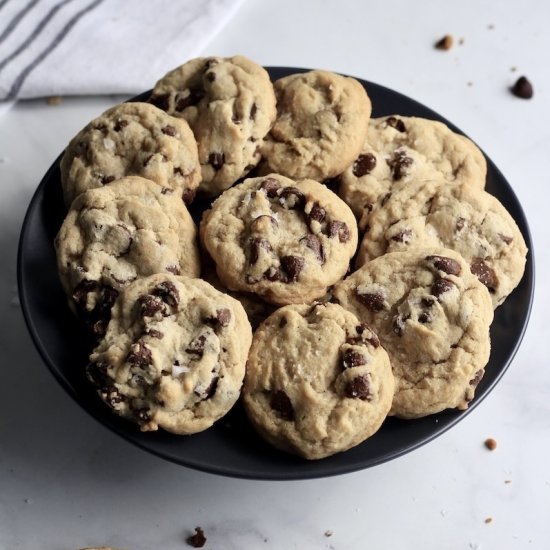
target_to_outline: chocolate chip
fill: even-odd
[[[378,312],[384,309],[384,300],[383,296],[379,293],[361,293],[357,290],[357,297],[360,302],[367,307],[370,311],[374,312]]]
[[[281,184],[277,180],[273,178],[265,178],[261,183],[259,188],[265,192],[268,198],[275,198],[277,195],[277,191],[281,188]]]
[[[212,70],[211,72],[207,72],[205,75],[206,80],[210,82],[214,82],[216,79],[216,75]]]
[[[126,358],[126,361],[133,365],[140,368],[144,368],[152,364],[152,352],[140,339],[132,345],[128,354]]]
[[[156,329],[150,328],[144,332],[144,334],[153,338],[160,339],[164,338],[164,334],[158,330]]]
[[[137,301],[139,308],[140,315],[143,317],[154,317],[157,313],[161,313],[161,315],[166,316],[168,313],[167,309],[166,304],[161,297],[149,294],[138,297]]]
[[[361,177],[368,174],[372,172],[376,165],[376,158],[372,153],[367,153],[359,156],[354,163],[352,169],[353,174],[357,177]]]
[[[110,176],[102,176],[100,179],[100,183],[103,185],[110,183],[116,179],[116,177],[112,175],[108,175]]]
[[[90,280],[84,279],[74,288],[72,296],[73,300],[80,306],[84,307],[86,303],[87,299],[88,293],[95,291],[99,288],[99,282]]]
[[[374,348],[378,348],[380,346],[380,342],[377,335],[374,332],[366,323],[362,323],[356,327],[356,331],[360,336],[362,340],[367,342],[371,344]]]
[[[190,342],[188,346],[185,351],[190,354],[197,355],[199,359],[203,356],[205,347],[206,340],[207,338],[205,334],[200,334]]]
[[[272,247],[269,241],[263,238],[259,237],[255,237],[250,240],[250,253],[249,260],[251,265],[256,264],[260,256],[262,249],[268,252],[272,252]]]
[[[435,43],[435,48],[437,49],[444,50],[448,50],[452,47],[453,43],[453,38],[451,35],[447,34]]]
[[[326,210],[323,208],[316,201],[312,206],[310,213],[308,215],[308,220],[311,225],[311,221],[316,221],[320,223],[324,221],[326,214]]]
[[[179,293],[177,289],[173,283],[169,281],[164,281],[159,284],[152,290],[152,294],[160,297],[163,301],[172,306],[177,306],[179,303]]]
[[[284,279],[282,275],[281,270],[274,267],[271,267],[264,273],[264,277],[270,281],[273,282],[280,281],[278,280]],[[247,281],[252,284],[258,282],[258,280],[254,280],[252,281]]]
[[[185,96],[179,95],[175,106],[175,110],[180,113],[188,107],[196,104],[204,96],[203,92],[199,89],[191,89],[187,89],[189,93]]]
[[[227,327],[231,320],[231,311],[227,308],[220,308],[216,310],[216,315],[214,319],[211,320],[223,327]]]
[[[255,120],[255,119],[257,112],[257,107],[256,103],[253,103],[251,107],[250,114],[250,119]]]
[[[102,393],[103,398],[111,408],[116,408],[116,404],[117,405],[126,401],[128,399],[124,395],[120,394],[118,389],[114,385],[110,385],[104,387],[100,389],[101,395]]]
[[[169,107],[170,94],[154,94],[150,97],[149,102],[164,111],[168,111]]]
[[[180,275],[180,270],[178,266],[174,265],[168,265],[170,266],[166,266],[165,270],[175,275]]]
[[[532,98],[534,93],[532,83],[524,76],[520,76],[517,80],[513,86],[512,85],[511,91],[516,97],[524,99],[528,99]]]
[[[218,170],[222,168],[225,163],[225,157],[224,153],[223,153],[214,152],[209,155],[208,160],[208,161],[215,170]]]
[[[474,376],[470,381],[469,384],[475,388],[479,383],[483,377],[484,375],[484,369],[477,370]]]
[[[137,423],[143,424],[149,422],[152,418],[151,410],[150,409],[146,407],[141,407],[143,408],[134,409],[133,412],[135,419],[139,422]]]
[[[293,405],[288,396],[284,391],[280,390],[275,390],[270,393],[270,406],[283,420],[290,421],[294,420],[295,417]]]
[[[429,298],[422,298],[421,300],[421,304],[423,307],[430,308],[435,304],[435,300],[432,300],[434,299],[427,297]]]
[[[402,242],[409,241],[411,236],[412,236],[412,230],[408,229],[404,229],[392,237],[391,238],[392,241],[398,242]]]
[[[195,533],[187,538],[186,541],[189,545],[196,548],[200,548],[204,546],[207,540],[201,527],[195,527]]]
[[[218,375],[215,375],[212,379],[209,385],[201,392],[200,396],[204,399],[208,399],[212,397],[215,393],[218,385],[219,377]]]
[[[400,150],[395,152],[392,158],[387,161],[389,167],[390,167],[392,176],[395,181],[399,180],[406,174],[407,170],[413,163],[413,159],[407,156],[404,150]]]
[[[448,274],[458,276],[461,272],[461,267],[458,261],[451,258],[437,255],[431,255],[426,257],[426,261],[432,262],[435,268]]]
[[[342,363],[342,367],[345,369],[367,364],[367,359],[365,355],[361,353],[351,349],[347,349],[343,354]]]
[[[399,336],[403,336],[402,335],[405,329],[405,323],[410,317],[410,315],[404,315],[400,314],[396,316],[395,315],[393,322],[392,329],[393,327],[393,332]]]
[[[114,131],[118,132],[125,128],[128,124],[128,121],[127,121],[123,119],[118,119],[120,120],[117,120],[114,126]]]
[[[290,186],[288,187],[284,187],[279,194],[279,204],[287,209],[299,209],[304,208],[306,201],[305,196],[300,190],[295,187]]]
[[[455,231],[457,232],[461,231],[464,227],[466,221],[465,218],[459,217],[456,222],[455,227]]]
[[[424,312],[419,315],[418,320],[420,323],[424,324],[428,323],[432,321],[432,317],[428,312]]]
[[[300,273],[304,269],[305,261],[303,257],[292,255],[288,255],[280,258],[281,267],[286,276],[285,278],[285,282],[296,282]]]
[[[434,296],[438,297],[442,294],[451,290],[455,285],[451,280],[443,278],[438,278],[432,285],[431,292]]]
[[[177,135],[177,131],[175,127],[170,125],[166,125],[161,129],[162,133],[169,136],[174,137]]]
[[[385,206],[385,205],[390,198],[391,198],[392,194],[393,193],[389,192],[384,195],[381,200],[381,205],[382,207]],[[368,226],[367,226],[367,227],[371,228]],[[368,230],[367,228],[366,232]]]
[[[86,373],[88,380],[94,384],[99,387],[105,387],[109,385],[111,381],[110,377],[108,375],[108,364],[102,361],[97,362],[91,362],[87,365],[86,369]]]
[[[251,224],[251,230],[255,230],[258,228],[263,229],[263,225],[267,218],[269,222],[274,230],[278,230],[279,224],[275,217],[268,215],[260,215],[253,220]]]
[[[369,401],[372,399],[372,395],[370,391],[370,385],[369,380],[367,375],[363,375],[354,378],[348,382],[345,386],[344,391],[344,396],[351,398],[357,398],[363,400]]]
[[[340,242],[344,243],[350,240],[351,234],[349,229],[346,223],[341,221],[336,220],[330,222],[327,226],[327,233],[330,239],[331,238],[338,236]]]
[[[508,245],[509,245],[513,242],[513,238],[499,233],[498,235],[500,239]]]
[[[183,201],[187,204],[190,204],[194,199],[196,194],[196,190],[192,189],[184,189],[182,196]]]
[[[315,234],[309,234],[301,239],[300,238],[300,243],[302,243],[308,248],[313,251],[315,255],[321,264],[322,266],[325,262],[325,255],[324,250],[322,244],[320,240]]]
[[[404,122],[400,119],[397,118],[393,116],[391,116],[386,119],[386,123],[387,125],[392,127],[401,132],[405,132],[406,128]]]
[[[495,292],[498,281],[495,271],[489,266],[480,258],[474,258],[470,266],[472,274],[476,275],[479,280],[488,288],[490,292],[494,293]]]
[[[284,328],[288,323],[287,318],[282,316],[279,322],[279,328]]]

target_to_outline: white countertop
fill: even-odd
[[[265,65],[325,68],[367,79],[409,95],[448,118],[475,140],[503,172],[521,202],[529,222],[535,249],[537,286],[529,328],[513,363],[492,393],[459,424],[429,444],[391,462],[356,473],[318,480],[277,482],[238,480],[202,473],[166,462],[130,445],[93,420],[66,395],[43,364],[30,339],[16,297],[16,249],[23,216],[40,179],[70,138],[89,120],[121,99],[116,97],[64,99],[57,107],[40,100],[19,103],[0,117],[0,319],[0,550],[73,550],[86,546],[110,545],[130,550],[175,550],[189,548],[184,541],[197,525],[204,529],[209,549],[450,549],[550,549],[550,369],[547,349],[550,267],[548,205],[550,142],[550,71],[548,67],[550,4],[541,0],[517,2],[459,2],[388,0],[381,2],[310,0],[246,1],[226,28],[210,44],[203,54],[224,56],[241,53]],[[523,73],[534,83],[535,97],[527,101],[513,97],[507,88]],[[448,32],[455,36],[455,46],[447,52],[435,50],[432,43]],[[499,445],[492,453],[483,446],[487,437],[496,439]]]

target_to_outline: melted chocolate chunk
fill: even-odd
[[[440,256],[436,255],[426,256],[426,261],[432,262],[435,268],[448,274],[458,276],[461,272],[461,267],[458,261],[448,257]]]
[[[158,312],[165,317],[168,313],[166,304],[161,297],[148,294],[139,297],[137,301],[139,309],[140,315],[143,317],[154,317]]]
[[[207,338],[205,334],[200,334],[190,342],[188,346],[185,351],[191,355],[195,355],[200,359],[204,354],[205,344]]]
[[[268,252],[272,252],[272,247],[270,243],[266,239],[259,237],[255,237],[250,240],[250,253],[249,260],[251,265],[256,264],[260,256],[262,249]]]
[[[354,378],[348,382],[345,386],[344,391],[344,396],[351,398],[357,398],[363,400],[370,401],[372,397],[369,380],[367,375],[363,375]]]
[[[342,368],[346,369],[367,364],[367,359],[365,355],[357,351],[351,349],[347,349],[343,354],[342,363]]]
[[[284,420],[289,421],[293,421],[295,417],[294,409],[292,404],[288,396],[284,391],[280,390],[277,390],[270,392],[270,407]]]
[[[378,312],[384,309],[384,300],[383,296],[379,293],[361,293],[357,291],[356,294],[359,301],[364,305],[372,312]]]
[[[216,316],[206,320],[222,327],[226,327],[230,324],[231,318],[231,311],[227,308],[220,308],[216,310]]]
[[[275,198],[279,189],[281,188],[281,184],[277,180],[273,178],[265,178],[260,185],[260,189],[264,191],[268,198]]]
[[[152,364],[152,352],[140,339],[132,345],[128,354],[125,360],[134,366],[141,368],[145,368]]]
[[[312,234],[308,234],[299,241],[315,253],[315,255],[319,262],[323,265],[326,261],[324,250],[322,244],[320,240],[316,235]]]
[[[395,152],[392,158],[387,161],[389,167],[390,167],[392,176],[395,181],[400,180],[406,174],[407,170],[413,163],[413,159],[406,155],[405,151],[400,150]]]
[[[340,242],[344,243],[350,240],[351,236],[350,230],[345,222],[335,220],[328,223],[327,229],[327,233],[330,239],[331,238],[338,236]]]
[[[393,116],[391,116],[386,119],[386,123],[387,125],[392,127],[401,132],[406,132],[406,128],[404,122],[400,119],[397,118]]]
[[[181,112],[190,106],[196,105],[204,95],[201,89],[191,89],[190,87],[188,95],[184,96],[180,94],[177,98],[175,108],[176,112]]]
[[[288,187],[284,187],[279,194],[279,204],[287,209],[303,209],[305,205],[306,201],[305,195],[301,191],[295,187],[290,186]]]
[[[380,347],[380,342],[377,335],[373,331],[370,326],[365,323],[362,323],[356,327],[356,331],[360,336],[361,340],[369,343],[375,348]]]
[[[479,280],[486,286],[491,293],[494,293],[498,284],[498,279],[494,270],[489,266],[480,258],[476,258],[472,260],[470,267],[472,274],[476,275]]]
[[[128,124],[128,121],[123,119],[118,119],[115,124],[114,127],[114,131],[118,132],[125,128]]]
[[[113,385],[109,385],[100,389],[101,395],[102,393],[103,398],[106,402],[112,408],[116,408],[116,404],[117,405],[126,401],[127,400],[126,396],[122,395],[117,388]]]
[[[281,267],[283,271],[286,276],[284,281],[291,283],[297,281],[300,273],[303,269],[306,262],[303,257],[291,255],[280,257]]]
[[[372,172],[376,165],[376,158],[372,153],[367,153],[359,156],[354,163],[352,169],[353,174],[357,177],[361,177],[368,174]]]
[[[219,380],[219,376],[218,375],[214,375],[209,385],[203,390],[198,395],[204,399],[208,399],[212,397],[215,393],[218,385]]]
[[[177,289],[173,283],[169,281],[164,281],[158,285],[152,290],[152,294],[161,298],[165,302],[169,305],[176,307],[179,303],[179,293]]]
[[[216,170],[218,170],[222,168],[225,163],[225,157],[224,153],[214,152],[209,155],[208,160],[209,164]]]
[[[170,100],[170,94],[154,94],[150,97],[149,102],[160,109],[168,112]]]
[[[108,175],[110,176],[102,176],[100,179],[100,183],[103,185],[110,183],[116,179],[116,177],[112,175]]]
[[[455,285],[451,280],[443,278],[438,278],[432,285],[431,292],[434,296],[438,297],[442,294],[451,290]]]
[[[270,267],[264,274],[264,277],[269,280],[269,281],[274,282],[281,280],[284,278],[281,272],[281,270],[274,267]],[[258,280],[254,280],[253,283],[258,282]]]
[[[308,215],[308,220],[311,225],[312,220],[321,223],[324,221],[326,214],[326,210],[319,205],[319,203],[315,202],[312,207],[310,212]]]
[[[423,324],[429,323],[432,321],[432,317],[430,313],[426,312],[424,312],[420,314],[418,318],[418,321]]]

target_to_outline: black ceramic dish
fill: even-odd
[[[524,276],[519,286],[497,310],[491,330],[492,352],[485,376],[477,388],[477,394],[468,411],[447,411],[437,415],[410,421],[389,418],[373,437],[351,450],[319,461],[308,461],[274,450],[259,438],[249,424],[239,404],[210,430],[191,436],[175,436],[162,431],[142,434],[136,426],[116,416],[102,403],[84,377],[84,368],[93,343],[84,327],[76,321],[69,309],[57,275],[53,241],[66,213],[60,187],[59,158],[45,174],[29,206],[20,237],[18,263],[18,280],[21,305],[32,339],[49,369],[67,392],[90,414],[114,432],[143,449],[176,463],[203,471],[241,478],[285,480],[323,477],[360,470],[398,457],[430,441],[460,421],[487,395],[501,378],[517,351],[528,322],[534,291],[534,267],[530,234],[524,214],[510,186],[495,165],[488,159],[487,190],[499,199],[515,219],[530,250]],[[439,120],[458,130],[441,116],[406,96],[370,82],[362,82],[372,100],[374,117],[392,114],[411,115]],[[304,69],[274,67],[268,69],[273,80]],[[136,100],[145,100],[149,94],[144,94]]]

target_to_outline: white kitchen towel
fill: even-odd
[[[205,46],[228,21],[244,0],[0,0],[0,101],[61,95],[134,94],[148,89],[169,70],[198,55]]]

